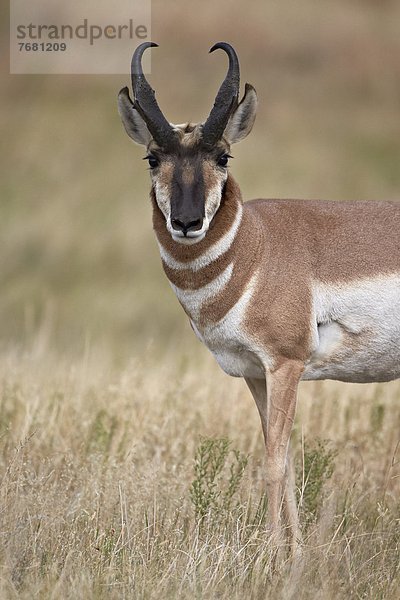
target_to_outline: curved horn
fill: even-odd
[[[134,99],[134,107],[140,114],[145,121],[148,128],[151,134],[155,140],[160,146],[165,147],[169,145],[176,139],[176,135],[171,126],[164,116],[159,107],[155,98],[155,93],[144,76],[141,62],[143,53],[147,48],[154,47],[158,47],[158,44],[151,42],[144,42],[137,47],[133,55],[131,63],[131,76]]]
[[[203,143],[209,147],[215,144],[222,136],[231,114],[238,102],[240,77],[239,62],[237,54],[231,45],[225,42],[218,42],[210,49],[210,53],[218,49],[222,49],[228,54],[229,60],[229,66],[227,74],[218,92],[212,109],[208,118],[203,126]]]

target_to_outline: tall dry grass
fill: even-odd
[[[399,555],[400,529],[398,432],[400,423],[399,384],[371,387],[326,383],[304,384],[294,436],[298,486],[305,540],[301,574],[294,581],[285,549],[276,564],[276,550],[268,535],[265,514],[263,443],[255,407],[243,384],[218,372],[209,359],[195,355],[196,369],[170,352],[155,367],[151,351],[117,371],[98,369],[105,359],[88,353],[78,363],[53,364],[47,355],[36,361],[24,356],[2,357],[0,423],[2,439],[1,464],[1,568],[0,593],[2,598],[211,598],[222,597],[277,598],[397,598],[400,590]],[[230,467],[237,465],[233,452],[213,456],[223,461],[213,484],[210,466],[195,470],[195,452],[201,445],[200,435],[213,439],[225,436],[231,440],[231,449],[249,457],[242,476],[240,472],[228,502]],[[194,481],[217,494],[200,515],[192,492]],[[316,444],[316,437],[330,440]]]

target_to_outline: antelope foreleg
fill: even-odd
[[[255,400],[260,415],[266,450],[266,463],[267,471],[266,476],[269,519],[272,531],[279,536],[280,528],[280,512],[282,504],[289,529],[292,549],[296,548],[301,538],[295,495],[293,466],[289,452],[289,442],[295,415],[297,396],[297,389],[303,369],[303,363],[296,361],[283,361],[278,369],[266,372],[266,380],[246,379],[249,388]]]

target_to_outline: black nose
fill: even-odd
[[[179,230],[183,232],[184,236],[186,236],[188,231],[193,231],[201,229],[203,222],[203,218],[196,218],[192,217],[188,218],[180,217],[182,218],[173,218],[171,221],[172,225],[175,230]]]

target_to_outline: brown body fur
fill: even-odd
[[[234,267],[228,295],[223,291],[201,310],[201,323],[219,322],[238,300],[255,269],[261,268],[255,296],[263,302],[251,303],[246,314],[245,325],[251,335],[276,355],[292,359],[306,360],[311,350],[310,342],[311,286],[313,280],[344,283],[372,276],[400,273],[400,230],[400,213],[398,204],[389,202],[346,202],[291,200],[253,200],[243,204],[243,217],[236,238],[228,250],[209,265],[196,271],[189,269],[179,270],[171,268],[163,261],[163,267],[170,282],[182,289],[199,289],[213,280],[232,262]],[[165,228],[165,220],[155,201],[153,192],[153,225],[160,243],[179,262],[188,262],[207,252],[213,244],[225,235],[233,223],[241,199],[240,191],[234,179],[229,175],[221,205],[204,240],[192,246],[185,246],[174,241]]]

